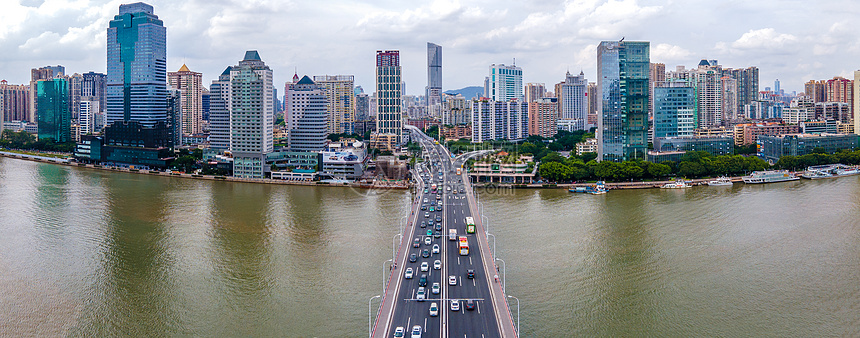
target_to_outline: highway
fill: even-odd
[[[414,215],[405,229],[395,262],[397,266],[392,272],[386,296],[381,307],[373,337],[393,337],[397,328],[403,327],[405,337],[409,337],[414,326],[420,326],[422,337],[491,337],[514,336],[508,310],[499,286],[494,277],[497,273],[487,251],[486,238],[480,243],[477,235],[480,231],[480,215],[473,215],[474,203],[470,204],[471,193],[469,186],[462,183],[467,175],[456,175],[456,168],[462,164],[462,159],[452,163],[450,155],[444,148],[422,133],[412,130],[412,139],[422,145],[425,162],[417,165],[413,173],[418,183],[416,197],[417,201],[413,205]],[[466,236],[469,250],[467,255],[460,255],[459,236]],[[466,217],[472,217],[478,225],[474,233],[466,233]],[[425,301],[418,297],[422,275],[426,276]],[[434,302],[438,308],[438,316],[431,316],[430,308]],[[457,230],[455,240],[449,240],[449,229]],[[455,300],[459,302],[459,310],[452,310],[451,305]],[[405,278],[406,269],[412,269],[413,278]],[[439,285],[439,294],[433,292],[433,285]],[[421,271],[422,262],[428,265],[427,271]],[[505,311],[497,311],[496,306],[499,302]],[[495,303],[493,299],[493,286],[497,289]],[[474,304],[473,309],[466,310],[467,303]],[[433,264],[438,260],[441,264],[438,270]],[[470,270],[474,272],[474,279],[467,275]],[[438,245],[439,253],[434,253],[433,247]],[[417,258],[414,262],[409,261],[412,254]],[[453,285],[448,285],[451,277],[455,279]],[[430,257],[423,257],[425,249]]]

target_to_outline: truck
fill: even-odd
[[[449,229],[449,241],[455,241],[458,239],[457,234],[457,230],[455,229]]]

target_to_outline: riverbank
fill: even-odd
[[[367,189],[407,189],[410,187],[409,183],[400,184],[396,182],[374,182],[373,184],[358,182],[347,183],[349,182],[335,183],[316,181],[294,181],[267,179],[242,178],[225,176],[205,175],[171,172],[167,172],[152,170],[144,170],[119,167],[112,167],[74,162],[70,159],[54,158],[36,155],[18,153],[6,151],[0,151],[0,156],[8,158],[30,161],[51,164],[55,164],[88,169],[97,170],[169,177],[206,180],[266,184],[315,186],[344,187]]]
[[[562,189],[569,189],[577,187],[582,187],[593,186],[595,183],[577,183],[555,184],[497,184],[472,184],[475,186],[485,188],[493,187],[504,188],[549,189],[561,188]],[[618,182],[609,182],[605,183],[605,187],[609,190],[624,189],[646,189],[661,188],[663,185],[676,182],[676,180],[659,181]],[[684,181],[693,186],[704,185],[715,178],[705,178],[701,179],[684,179]],[[736,183],[743,182],[742,176],[728,177],[731,181]]]

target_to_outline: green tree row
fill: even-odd
[[[724,175],[741,175],[752,171],[769,169],[770,165],[760,158],[735,155],[714,156],[706,152],[688,152],[678,162],[670,161],[659,163],[653,163],[645,161],[632,161],[616,162],[606,161],[598,162],[594,160],[584,161],[578,157],[565,158],[555,153],[550,154],[544,157],[539,167],[539,175],[548,181],[561,182],[588,180],[623,181],[646,179],[663,179],[668,177],[679,176],[690,178]]]
[[[55,143],[54,139],[50,138],[40,140],[34,135],[25,131],[15,132],[11,130],[3,130],[0,134],[0,147],[6,148],[17,149],[37,150],[44,151],[61,152],[70,153],[74,151],[76,145],[75,142]]]
[[[796,156],[788,155],[780,157],[779,161],[775,165],[778,169],[797,170],[802,170],[810,166],[840,163],[850,165],[856,165],[860,164],[860,150],[842,150],[833,154],[828,154],[822,149],[818,148],[813,150],[813,153],[800,156]]]

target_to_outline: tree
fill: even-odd
[[[560,155],[559,153],[555,152],[550,152],[545,156],[541,159],[541,163],[554,162],[563,163],[565,162],[565,158]]]
[[[600,161],[596,166],[594,172],[595,176],[604,180],[619,177],[620,172],[618,164],[614,162],[610,161]]]
[[[197,162],[193,156],[187,155],[183,155],[178,158],[173,162],[173,166],[178,169],[187,173],[193,171],[195,166]]]
[[[572,175],[572,170],[567,166],[559,162],[550,162],[546,163],[542,163],[539,169],[540,176],[548,180],[553,181],[564,181],[569,179]]]
[[[798,167],[799,163],[798,157],[790,155],[787,155],[780,157],[776,164],[776,167],[783,169],[794,170]]]
[[[581,155],[583,162],[587,163],[592,160],[595,160],[597,157],[597,153],[591,152],[586,152]]]
[[[626,161],[621,164],[620,173],[620,178],[627,179],[634,179],[638,178],[642,176],[643,172],[642,168],[639,166],[637,162],[631,161]]]
[[[672,171],[671,167],[665,164],[659,163],[651,163],[648,167],[648,174],[653,177],[658,178],[665,177],[670,175]]]

